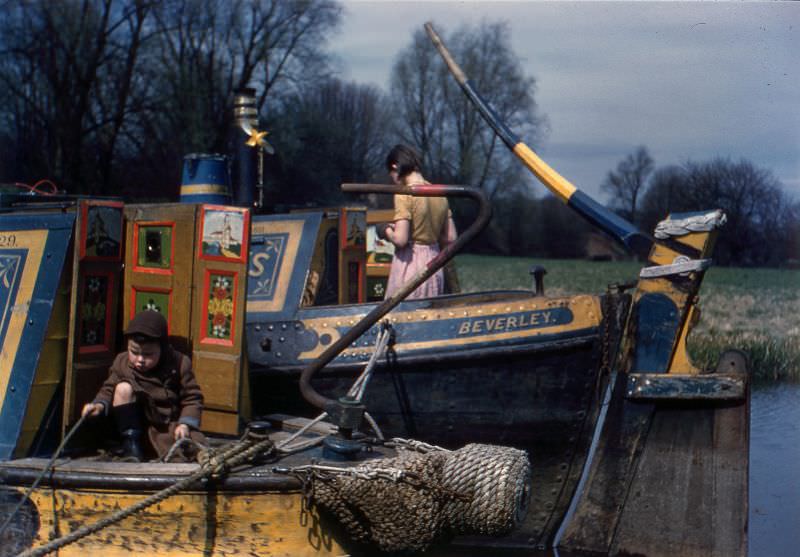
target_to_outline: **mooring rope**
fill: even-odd
[[[166,488],[136,503],[92,524],[83,527],[41,546],[24,551],[16,557],[38,557],[54,551],[113,524],[146,508],[158,503],[168,498],[198,481],[207,477],[220,477],[226,473],[232,468],[267,449],[273,450],[273,443],[267,436],[259,436],[248,431],[242,439],[236,442],[220,453],[212,453],[206,458],[197,471]]]
[[[348,392],[348,395],[354,397],[358,403],[362,400],[367,385],[372,376],[372,372],[378,359],[383,356],[386,351],[391,335],[391,330],[387,327],[380,331],[376,340],[376,347],[371,356],[365,369],[360,376],[354,383]]]
[[[71,438],[84,422],[88,415],[82,415],[76,423],[70,430],[56,450],[53,456],[33,483],[26,491],[23,496],[0,529],[0,538],[5,531],[18,511],[29,498],[31,494],[50,470],[57,459]]]
[[[175,453],[178,449],[187,445],[193,446],[199,451],[208,451],[209,447],[200,443],[189,437],[184,437],[176,440],[165,455],[160,461],[166,463],[170,462]]]

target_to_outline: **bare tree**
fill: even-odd
[[[163,194],[166,183],[176,186],[181,156],[193,150],[224,151],[231,117],[229,107],[233,90],[248,83],[260,91],[259,108],[282,96],[327,73],[328,60],[324,53],[325,36],[338,25],[341,8],[332,0],[283,1],[277,0],[92,0],[57,2],[46,0],[8,0],[0,23],[0,116],[6,125],[0,135],[6,167],[2,177],[17,179],[33,176],[53,178],[72,193],[116,193],[127,184],[129,193]]]
[[[650,179],[648,189],[643,193],[642,198],[640,216],[640,225],[646,231],[652,231],[658,222],[665,218],[670,210],[678,210],[686,181],[685,169],[677,164],[655,169]]]
[[[745,159],[735,162],[721,157],[705,162],[688,161],[680,168],[672,167],[655,173],[651,185],[644,198],[643,204],[650,219],[662,218],[671,212],[723,209],[727,216],[727,223],[720,234],[714,256],[717,261],[723,264],[754,265],[778,265],[791,256],[791,231],[797,229],[797,214],[780,183],[770,171],[756,166]]]
[[[230,104],[234,90],[246,86],[256,87],[258,94],[257,107],[262,111],[268,103],[274,109],[280,105],[281,98],[327,75],[329,60],[324,50],[326,37],[339,23],[342,8],[332,0],[311,0],[303,2],[288,2],[276,0],[170,0],[161,3],[154,12],[153,25],[157,38],[148,54],[147,81],[157,88],[158,111],[147,114],[132,127],[128,136],[132,153],[144,153],[154,165],[173,160],[172,173],[176,179],[181,156],[194,151],[225,152],[231,123]]]
[[[421,150],[426,172],[435,180],[474,185],[482,188],[492,197],[505,194],[527,182],[527,177],[521,166],[510,162],[508,153],[455,83],[424,32],[420,30],[414,34],[411,44],[398,55],[392,71],[391,84],[394,103],[398,108],[398,131],[401,139]],[[511,49],[508,24],[484,22],[478,25],[462,27],[448,37],[446,33],[441,32],[457,60],[500,117],[530,141],[535,141],[544,128],[544,120],[536,115],[534,96],[535,79],[524,74],[520,61]]]
[[[278,117],[271,122],[276,131],[273,140],[277,150],[273,167],[272,180],[274,185],[279,184],[280,202],[300,203],[311,200],[321,203],[342,201],[338,186],[343,182],[363,182],[385,177],[384,157],[388,147],[386,130],[390,127],[392,112],[383,92],[373,86],[348,83],[332,78],[286,99]]]
[[[639,146],[634,153],[630,154],[617,165],[616,171],[610,171],[601,186],[602,190],[610,193],[612,206],[619,210],[623,216],[636,224],[638,217],[637,211],[639,198],[646,188],[648,178],[654,168],[654,162],[645,146]]]
[[[3,113],[6,123],[8,146],[16,153],[15,162],[22,174],[43,174],[56,180],[69,191],[101,193],[110,173],[116,143],[131,106],[130,100],[139,63],[140,46],[144,40],[143,26],[151,4],[141,0],[115,1],[51,2],[44,0],[11,0],[4,5],[4,14],[0,24],[3,63],[0,67],[0,81],[3,85]]]

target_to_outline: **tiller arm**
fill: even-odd
[[[629,222],[614,213],[577,188],[540,158],[533,150],[520,140],[500,118],[480,94],[454,59],[430,23],[425,23],[425,30],[441,55],[451,73],[461,87],[467,97],[505,144],[542,183],[560,199],[584,218],[610,235],[630,251],[637,254],[646,254],[652,243],[652,239]]]

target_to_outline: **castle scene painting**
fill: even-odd
[[[242,212],[226,210],[206,210],[203,218],[202,251],[203,256],[228,258],[233,259],[241,259],[244,234],[244,224],[245,216]]]

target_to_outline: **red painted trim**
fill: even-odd
[[[359,303],[366,303],[366,294],[365,290],[366,286],[365,267],[365,264],[359,261],[357,264],[359,268],[358,299]]]
[[[172,289],[170,288],[146,287],[138,287],[134,284],[131,288],[131,305],[129,315],[131,320],[136,314],[136,294],[139,292],[151,292],[163,294],[168,294],[168,308],[166,317],[168,326],[168,335],[170,330],[171,319],[173,302]],[[128,323],[125,323],[123,329],[127,327]]]
[[[341,209],[339,216],[339,228],[340,250],[347,249],[347,214],[348,213],[347,209]]]
[[[243,263],[247,260],[249,249],[250,217],[250,213],[249,209],[222,205],[202,205],[200,217],[197,226],[197,258],[205,260],[216,261],[236,262]],[[219,211],[243,214],[242,252],[240,257],[234,258],[223,256],[216,256],[203,254],[203,243],[205,219],[206,212],[210,210],[213,211]]]
[[[81,212],[81,226],[79,246],[79,256],[81,260],[92,261],[105,261],[116,262],[121,260],[123,251],[124,234],[122,209],[124,209],[124,203],[112,201],[91,201],[85,200],[80,202]],[[120,210],[120,242],[118,254],[115,256],[106,257],[96,256],[87,256],[85,247],[87,238],[88,208],[94,206],[101,206],[117,208]]]
[[[340,247],[341,250],[357,250],[366,249],[367,239],[366,241],[367,229],[370,225],[366,221],[366,211],[358,209],[348,209],[344,208],[340,210],[338,229],[339,227]],[[350,245],[347,241],[347,234],[348,216],[352,213],[362,213],[364,217],[363,223],[365,226],[363,230],[364,236],[362,245]]]
[[[446,196],[447,186],[436,184],[422,184],[418,185],[410,186],[411,192],[420,193],[424,193],[438,195],[442,196]]]
[[[200,332],[200,340],[201,344],[208,344],[226,346],[230,347],[234,346],[236,331],[237,304],[236,303],[238,292],[238,283],[239,273],[235,271],[206,269],[204,277],[202,315],[202,326]],[[233,286],[232,291],[233,309],[231,317],[231,331],[229,340],[215,338],[207,336],[208,326],[208,308],[210,296],[210,280],[211,274],[220,275],[224,275],[233,277]]]
[[[133,252],[132,271],[135,272],[150,274],[172,275],[175,262],[175,222],[169,221],[142,221],[134,223],[133,238]],[[167,227],[171,228],[170,241],[170,265],[167,269],[139,266],[138,264],[139,246],[139,231],[140,227],[153,227],[155,226]]]

